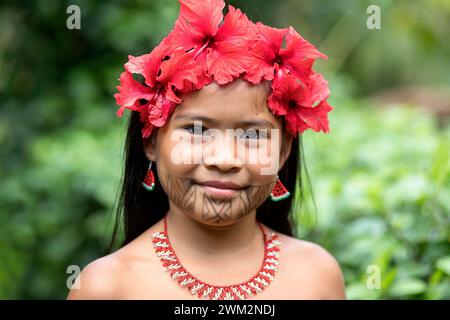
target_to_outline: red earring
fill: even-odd
[[[151,160],[148,168],[147,173],[144,180],[142,184],[144,188],[148,191],[153,191],[155,186],[155,180],[153,172],[151,169],[152,163],[152,161]]]
[[[276,184],[273,189],[270,196],[272,201],[276,202],[287,198],[291,195],[290,194],[283,184],[281,182],[278,175],[277,176],[277,180]]]

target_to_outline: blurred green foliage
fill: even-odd
[[[325,72],[332,89],[331,133],[327,135],[306,132],[305,137],[307,164],[310,170],[318,212],[315,216],[311,207],[299,214],[300,224],[299,235],[323,245],[338,259],[344,270],[349,298],[360,299],[399,298],[450,299],[449,217],[450,213],[450,126],[438,128],[433,117],[410,106],[383,107],[369,103],[365,97],[385,87],[409,84],[437,84],[450,82],[449,46],[444,34],[449,28],[450,7],[447,1],[370,1],[383,9],[383,29],[369,32],[365,27],[367,1],[296,0],[270,1],[228,1],[245,11],[250,17],[280,27],[293,25],[331,58],[327,63],[319,62],[318,69]],[[87,1],[68,2],[53,0],[17,1],[9,0],[0,5],[0,298],[64,298],[67,293],[67,266],[84,265],[104,254],[111,234],[114,208],[123,161],[121,155],[127,121],[115,117],[116,106],[113,97],[118,76],[129,54],[136,55],[147,53],[170,31],[178,13],[177,0]],[[81,30],[68,30],[66,9],[69,4],[79,4],[82,13]],[[370,276],[366,269],[371,265],[379,266],[382,286],[379,290],[369,290],[366,284]]]
[[[355,299],[405,298],[430,299],[450,299],[450,252],[449,248],[450,208],[450,125],[438,130],[436,121],[433,117],[406,105],[394,105],[377,107],[366,101],[349,99],[345,88],[338,86],[346,81],[332,81],[335,94],[331,104],[337,107],[330,117],[331,126],[329,135],[319,135],[309,132],[304,134],[306,160],[311,176],[318,213],[316,217],[310,215],[311,209],[299,213],[300,225],[299,234],[310,240],[321,244],[336,256],[341,264],[346,280],[348,298]],[[380,288],[369,290],[366,283],[372,283],[375,273],[371,266],[376,266],[380,276]]]

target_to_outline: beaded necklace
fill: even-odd
[[[153,233],[153,244],[156,254],[160,259],[165,270],[169,272],[172,279],[176,280],[179,285],[188,289],[192,295],[196,295],[200,298],[214,300],[244,300],[255,295],[263,290],[273,281],[278,265],[278,261],[281,241],[279,239],[278,235],[273,232],[269,235],[266,234],[262,225],[258,221],[258,224],[263,234],[265,247],[263,262],[258,272],[248,280],[239,284],[224,286],[212,285],[200,280],[189,272],[181,263],[170,243],[167,228],[167,213],[164,219],[164,232]]]

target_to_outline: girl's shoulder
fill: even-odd
[[[68,299],[121,299],[128,296],[138,296],[141,291],[143,297],[153,299],[147,292],[157,292],[161,284],[154,279],[165,279],[159,260],[154,254],[148,254],[151,248],[148,244],[152,234],[161,230],[162,225],[157,223],[137,238],[122,248],[106,256],[100,258],[90,263],[83,269],[76,282],[80,286],[69,291]],[[279,268],[277,277],[279,289],[275,291],[275,296],[282,296],[288,299],[318,298],[323,299],[345,299],[345,289],[343,276],[337,261],[326,249],[315,243],[295,238],[275,231],[264,225],[266,231],[276,233],[281,241],[280,250]],[[140,288],[149,288],[145,293]]]
[[[339,264],[334,256],[324,248],[318,244],[308,241],[296,238],[273,230],[265,226],[269,232],[275,232],[278,236],[281,243],[280,250],[279,272],[288,280],[289,286],[294,285],[296,281],[299,286],[308,288],[309,292],[314,294],[310,298],[333,299],[346,299],[344,278]],[[302,295],[299,299],[303,299]]]
[[[78,286],[71,290],[66,299],[118,299],[122,298],[130,283],[136,283],[136,276],[142,275],[143,269],[147,275],[160,271],[160,264],[155,255],[149,253],[152,248],[151,244],[151,234],[160,227],[155,225],[142,234],[131,242],[114,252],[90,262],[82,271],[75,282]]]
[[[91,262],[81,271],[76,280],[73,287],[68,294],[67,299],[81,299],[85,300],[96,299],[114,299],[115,292],[118,292],[118,284],[116,275],[120,273],[123,268],[125,267],[115,254],[111,254],[107,256],[99,258]]]

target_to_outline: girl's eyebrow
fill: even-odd
[[[207,122],[216,125],[217,121],[208,117],[199,115],[191,114],[185,113],[187,114],[179,114],[175,116],[174,120],[189,120]],[[275,127],[270,121],[262,119],[257,119],[259,120],[254,119],[256,120],[248,120],[237,122],[237,124],[244,127],[251,126],[260,126],[262,127],[267,126],[272,128],[275,129]]]

